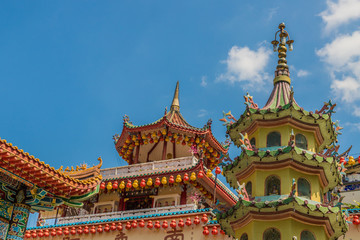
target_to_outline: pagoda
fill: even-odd
[[[100,171],[101,163],[101,158],[99,165],[89,168],[83,165],[81,169],[67,168],[64,170],[51,167],[28,153],[9,143],[5,140],[0,139],[0,239],[5,239],[20,240],[26,237],[32,237],[29,233],[25,234],[26,227],[28,219],[30,213],[39,212],[49,212],[54,211],[64,205],[75,207],[82,207],[84,201],[99,193],[99,186],[101,179]],[[38,236],[44,236],[43,232]]]
[[[231,208],[238,200],[237,196],[228,189],[217,177],[222,171],[218,166],[227,156],[227,150],[230,144],[221,144],[214,137],[211,130],[211,119],[207,122],[203,128],[197,128],[190,125],[184,118],[180,112],[179,93],[179,83],[177,82],[170,110],[166,110],[163,116],[155,122],[145,125],[134,125],[126,114],[123,120],[123,128],[121,134],[114,136],[115,150],[129,165],[103,169],[100,172],[103,178],[100,187],[100,193],[85,202],[82,209],[72,208],[63,209],[60,216],[42,216],[44,222],[43,226],[32,227],[27,229],[31,239],[44,239],[39,237],[39,233],[50,232],[51,239],[117,239],[159,239],[170,240],[201,239],[207,236],[212,239],[229,239],[220,228],[214,218],[213,207],[224,211]]]
[[[337,239],[346,232],[348,228],[339,203],[339,199],[335,197],[334,189],[342,183],[342,177],[344,173],[344,166],[339,161],[337,138],[339,127],[330,119],[336,105],[328,101],[320,111],[311,112],[305,110],[295,101],[286,56],[287,50],[286,43],[292,51],[293,42],[285,28],[285,24],[281,23],[273,41],[274,51],[278,52],[278,61],[273,82],[274,86],[271,95],[263,108],[259,108],[248,93],[245,97],[246,110],[237,121],[230,113],[224,115],[223,120],[227,126],[227,132],[234,144],[241,148],[241,154],[223,169],[228,183],[239,192],[239,201],[232,208],[217,215],[217,219],[225,233],[241,240],[255,239],[270,240],[290,239],[307,240],[320,240]],[[279,41],[275,38],[279,35]]]

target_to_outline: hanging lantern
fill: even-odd
[[[188,217],[185,223],[188,227],[189,226],[192,224],[191,218]]]
[[[143,228],[144,226],[145,228],[145,222],[142,218],[139,223],[139,227]]]
[[[123,229],[122,223],[118,223],[117,230],[122,231],[120,230],[124,230]]]
[[[194,223],[194,224],[198,225],[200,222],[200,220],[198,216],[195,216]]]
[[[151,178],[149,178],[147,182],[147,186],[150,186],[148,187],[152,186],[153,183]]]
[[[56,236],[57,234],[55,229],[54,228],[51,232],[51,236]]]
[[[131,229],[131,223],[128,221],[125,226],[126,229],[129,230]]]
[[[188,173],[185,173],[184,176],[183,180],[184,178],[184,182],[188,182],[189,180],[189,178]]]
[[[208,219],[207,214],[203,214],[202,218],[201,219],[202,222],[205,223],[209,220]]]
[[[160,186],[161,183],[159,178],[157,177],[155,181],[155,185],[156,187]]]
[[[349,165],[351,166],[355,164],[355,161],[353,156],[350,156],[348,162]]]
[[[215,226],[213,226],[212,229],[211,233],[213,234],[211,235],[217,235],[218,233],[217,227]]]
[[[354,225],[359,225],[360,223],[359,217],[356,215],[353,217],[353,221],[352,221]]]
[[[36,238],[37,236],[36,231],[33,231],[31,235],[31,237]]]
[[[176,228],[177,224],[176,225],[176,220],[172,220],[170,224],[171,229],[172,228]]]
[[[128,180],[126,186],[126,188],[130,189],[132,186],[132,184],[130,180]]]
[[[166,129],[162,129],[161,131],[162,135],[166,135]]]
[[[139,187],[138,180],[135,180],[132,185],[135,189]]]
[[[147,224],[147,228],[152,229],[153,228],[153,224],[151,220],[149,220]]]
[[[225,233],[221,228],[220,233],[223,235],[225,235]]]
[[[194,181],[196,180],[196,173],[194,172],[192,172],[190,178],[193,182]]]
[[[72,227],[70,231],[71,236],[72,235],[75,235],[76,234],[76,230],[75,227]]]
[[[145,179],[142,179],[140,183],[140,187],[143,188],[147,185],[146,184]]]
[[[137,228],[137,220],[134,220],[131,225],[132,228]]]
[[[157,229],[159,229],[161,227],[160,222],[161,221],[155,221],[155,223],[154,227]]]
[[[166,229],[167,227],[168,229],[168,224],[167,220],[164,220],[162,226],[162,228]]]
[[[38,234],[37,235],[39,237],[43,237],[44,236],[43,231],[44,230],[40,230]],[[36,233],[34,234],[36,235]]]
[[[70,233],[68,228],[67,227],[65,228],[63,233],[66,235],[70,235],[68,234]]]
[[[101,182],[100,187],[100,189],[104,190],[106,187],[106,186],[105,182]]]
[[[209,235],[209,232],[208,227],[204,227],[203,234],[205,235]]]
[[[161,181],[162,184],[165,185],[167,184],[167,181],[166,177],[163,177]]]
[[[84,232],[86,234],[90,233],[89,232],[89,230],[88,226],[85,226],[84,229],[83,233]]]
[[[215,173],[217,174],[221,174],[221,172],[222,172],[220,167],[216,167]]]
[[[180,228],[184,227],[184,223],[183,219],[180,219],[178,223],[178,225]],[[191,224],[191,221],[190,222]]]
[[[181,176],[182,175],[177,175],[176,180],[174,180],[178,183],[180,183],[182,181]]]
[[[49,229],[45,229],[44,235],[45,237],[49,237],[50,233],[49,235]]]
[[[112,187],[113,187],[113,188],[115,191],[118,187],[118,183],[119,182],[115,181]]]
[[[210,169],[208,169],[206,173],[207,177],[211,178],[213,174],[212,173]]]
[[[106,187],[108,191],[109,189],[109,192],[112,188],[112,183],[110,182],[108,182],[107,187]]]
[[[97,232],[102,233],[103,231],[103,229],[101,225],[99,225],[97,229]]]
[[[106,224],[104,228],[105,233],[106,232],[109,232],[110,231],[110,227],[109,224]]]
[[[360,155],[358,158],[358,163],[360,163]]]
[[[116,224],[113,222],[110,227],[111,232],[112,231],[114,231],[118,228],[116,228]]]
[[[30,231],[26,231],[25,236],[25,238],[31,238],[32,237]]]
[[[91,235],[92,234],[95,234],[96,232],[96,227],[94,226],[92,226],[90,230]]]
[[[346,161],[344,157],[340,157],[340,161],[339,162],[340,164],[344,163],[345,165]]]
[[[172,174],[169,178],[169,183],[172,184],[175,182],[174,176]]]
[[[196,176],[200,179],[204,177],[204,173],[201,169],[198,173],[198,176]]]
[[[123,181],[121,181],[120,186],[119,185],[120,189],[124,189],[125,187],[125,182]]]

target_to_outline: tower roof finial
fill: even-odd
[[[180,110],[179,99],[179,82],[178,80],[176,86],[173,99],[170,110],[172,111],[176,110],[174,111],[178,111]]]
[[[276,82],[283,81],[287,82],[290,84],[291,83],[289,70],[288,67],[286,57],[287,48],[286,47],[286,43],[288,46],[290,51],[294,50],[293,49],[293,44],[294,40],[291,40],[289,35],[287,31],[285,29],[285,23],[280,23],[278,27],[281,30],[278,30],[275,34],[275,38],[271,43],[273,44],[273,48],[274,52],[278,51],[278,64],[276,68],[274,81],[274,85]],[[279,32],[279,41],[277,41],[277,36]]]

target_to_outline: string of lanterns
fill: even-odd
[[[349,156],[348,159],[348,161],[346,161],[345,157],[340,157],[339,163],[342,164],[352,166],[356,164],[355,158],[353,156]],[[357,160],[357,161],[360,165],[360,155]]]
[[[206,158],[210,160],[213,164],[220,155],[214,148],[210,146],[208,142],[206,142],[204,138],[196,137],[190,137],[184,134],[174,133],[170,131],[166,131],[166,128],[158,131],[154,131],[146,134],[135,133],[128,136],[125,141],[124,145],[121,147],[119,152],[120,156],[124,158],[125,160],[129,161],[132,154],[136,146],[157,143],[160,141],[169,141],[173,143],[191,146],[195,146],[202,150]]]
[[[140,228],[155,229],[166,229],[170,227],[174,229],[178,227],[181,228],[188,227],[193,225],[199,225],[200,223],[207,224],[208,220],[208,214],[203,214],[201,218],[199,216],[195,216],[193,220],[188,216],[185,221],[182,219],[172,219],[171,221],[165,220],[161,221],[157,220],[154,221],[150,220],[145,221],[144,219],[131,221],[106,224],[102,224],[89,226],[63,227],[49,229],[31,230],[27,230],[25,234],[25,238],[49,237],[74,235],[88,234],[92,234],[115,231],[121,231],[125,228],[127,230],[135,229]],[[218,226],[213,225],[211,233],[213,235],[217,235],[219,231],[218,230]],[[203,234],[208,236],[210,233],[207,226],[202,226],[204,227]],[[225,234],[224,231],[220,230],[220,234]]]

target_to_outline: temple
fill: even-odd
[[[126,114],[124,118],[122,133],[114,136],[115,150],[129,165],[99,170],[102,177],[99,194],[85,201],[82,208],[63,206],[52,212],[41,212],[39,218],[43,225],[27,229],[26,237],[32,239],[42,239],[46,236],[52,239],[139,239],[143,238],[168,240],[201,239],[207,235],[215,239],[230,239],[221,229],[215,218],[213,211],[215,207],[220,210],[227,210],[238,201],[238,197],[227,188],[217,177],[221,172],[219,165],[227,156],[228,143],[220,144],[211,133],[211,119],[201,128],[192,127],[184,118],[180,112],[179,89],[179,83],[177,83],[169,111],[165,110],[164,115],[155,122],[145,125],[134,125]]]
[[[340,157],[347,154],[337,154],[338,147],[337,140],[338,128],[331,118],[335,106],[329,100],[320,111],[310,112],[300,107],[294,98],[294,92],[291,87],[291,79],[286,57],[287,51],[286,43],[291,51],[293,42],[285,28],[285,24],[281,23],[272,43],[278,54],[278,63],[275,73],[273,90],[265,106],[260,109],[249,94],[245,98],[246,109],[239,119],[229,123],[228,118],[235,119],[230,113],[223,120],[227,127],[227,132],[234,144],[241,148],[241,154],[230,164],[224,167],[224,173],[229,184],[239,192],[239,201],[230,209],[217,215],[218,219],[224,232],[240,240],[256,239],[271,240],[289,239],[312,240],[320,240],[337,239],[346,232],[348,228],[337,191],[340,186],[345,169],[339,162]],[[278,33],[279,41],[275,38]]]
[[[25,230],[30,212],[44,212],[53,211],[61,206],[82,207],[84,201],[99,193],[99,184],[101,180],[100,170],[101,164],[101,158],[99,165],[88,169],[85,165],[75,170],[68,168],[64,170],[60,169],[56,170],[33,156],[5,141],[0,139],[0,204],[1,208],[0,215],[0,239],[23,239],[25,235]]]

